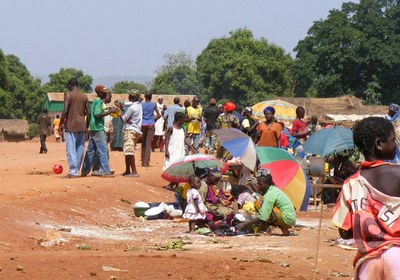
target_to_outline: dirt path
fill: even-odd
[[[0,143],[0,175],[2,179],[0,196],[0,279],[192,279],[242,279],[255,276],[261,279],[312,279],[317,247],[319,212],[300,213],[298,223],[292,237],[281,237],[278,230],[273,236],[260,235],[228,237],[204,236],[186,233],[188,224],[164,220],[147,221],[134,216],[130,202],[145,201],[149,202],[174,201],[173,193],[161,188],[166,182],[160,177],[163,155],[159,152],[152,153],[151,167],[141,167],[138,159],[140,178],[128,178],[121,176],[110,178],[89,177],[74,179],[62,178],[67,172],[57,176],[50,171],[54,163],[60,163],[68,169],[64,143],[55,143],[50,140],[48,146],[49,154],[38,154],[39,145],[37,141],[18,143]],[[331,209],[324,212],[319,248],[318,270],[313,279],[350,279],[353,273],[352,262],[355,252],[334,246],[328,241],[337,238],[337,231],[329,222]],[[118,175],[123,172],[123,154],[119,152],[110,152],[111,165]],[[174,245],[176,249],[168,248]]]

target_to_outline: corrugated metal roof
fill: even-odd
[[[384,115],[378,115],[376,114],[372,115],[364,114],[366,115],[351,114],[347,115],[341,114],[324,114],[325,119],[335,121],[356,121],[361,120],[365,118],[373,116],[376,117],[384,117]]]
[[[173,100],[175,97],[179,97],[182,104],[183,104],[183,101],[188,100],[192,101],[191,100],[196,96],[194,95],[162,95],[163,99],[163,104],[167,105],[168,106],[173,105]],[[51,107],[53,102],[59,102],[63,103],[64,101],[64,93],[60,92],[52,92],[47,94],[47,98],[51,105],[49,106]],[[115,100],[119,100],[121,99],[127,102],[129,101],[128,98],[128,94],[112,94],[112,102]],[[96,98],[97,94],[95,93],[86,93],[88,96],[89,102],[91,102]],[[159,95],[153,95],[152,100],[154,102],[156,102]]]

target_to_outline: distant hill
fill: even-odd
[[[107,88],[111,88],[116,82],[123,81],[134,81],[134,82],[146,85],[153,79],[153,77],[145,76],[105,76],[101,77],[93,78],[93,82],[92,87],[94,87],[98,84],[102,84],[106,86]],[[48,82],[49,82],[49,77],[44,75],[31,75],[33,76],[40,79],[42,83],[42,85]]]

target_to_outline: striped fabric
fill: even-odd
[[[359,171],[345,181],[338,200],[335,206],[332,221],[334,225],[345,230],[353,229],[353,235],[358,252],[354,260],[354,265],[357,271],[364,261],[371,258],[380,257],[384,251],[393,246],[400,246],[400,220],[398,219],[400,215],[400,198],[386,195],[376,189],[362,176]],[[372,168],[391,163],[380,162],[367,167]]]

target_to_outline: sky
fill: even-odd
[[[2,0],[0,23],[0,49],[6,54],[15,54],[34,76],[47,76],[51,73],[56,73],[62,68],[76,68],[93,77],[110,76],[154,76],[157,68],[165,64],[164,55],[177,53],[182,50],[195,59],[212,39],[228,36],[230,31],[245,27],[251,30],[256,39],[263,37],[270,42],[282,47],[294,56],[293,49],[307,34],[314,21],[327,18],[330,9],[340,9],[344,1],[334,0],[169,0],[67,0]]]

